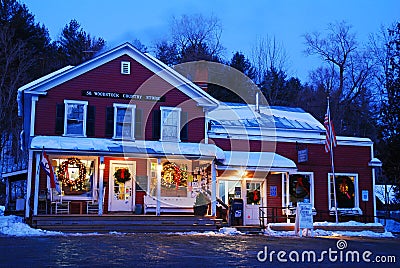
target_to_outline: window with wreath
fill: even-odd
[[[81,101],[65,100],[64,103],[65,104],[64,135],[82,136],[86,136],[86,113],[88,102],[86,101]]]
[[[75,157],[71,157],[67,158],[54,158],[51,163],[56,171],[57,178],[59,181],[62,192],[65,195],[70,195],[91,196],[93,191],[96,187],[96,182],[94,178],[95,164],[95,159],[83,159]]]
[[[335,183],[337,203],[337,209],[359,209],[358,190],[358,174],[344,174],[338,173],[340,174],[335,174]],[[329,173],[329,193],[330,199],[329,208],[332,209],[335,207],[334,196],[334,190],[333,188],[334,184],[333,179],[333,175]]]

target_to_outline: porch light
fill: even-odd
[[[238,175],[240,178],[245,176],[247,173],[244,169],[240,169],[238,172]]]

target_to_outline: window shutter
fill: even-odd
[[[161,110],[155,110],[153,111],[152,126],[152,135],[154,140],[158,140],[160,139],[161,125]]]
[[[90,104],[87,108],[87,114],[86,131],[86,135],[91,137],[95,136],[95,115],[96,111],[95,106],[90,106]]]
[[[108,137],[112,137],[114,133],[114,107],[107,107],[106,110],[106,131],[105,136]]]
[[[187,141],[188,139],[188,114],[189,113],[181,111],[181,124],[180,139],[183,141]]]
[[[61,103],[63,104],[57,104],[56,107],[56,120],[55,133],[59,135],[65,134],[64,133],[64,124],[65,108],[65,104]]]
[[[134,128],[135,134],[135,139],[143,138],[142,137],[142,110],[140,109],[135,109],[135,130]]]

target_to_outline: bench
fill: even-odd
[[[186,197],[160,197],[160,212],[181,213],[193,213],[193,206],[196,198]],[[156,213],[157,201],[156,197],[145,195],[144,198],[144,214],[151,213]]]

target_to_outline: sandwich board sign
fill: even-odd
[[[304,229],[306,230],[306,233],[308,233],[308,230],[311,230],[311,236],[313,236],[313,220],[312,205],[309,203],[298,202],[297,205],[296,211],[295,230],[296,234],[299,233],[300,238]]]

